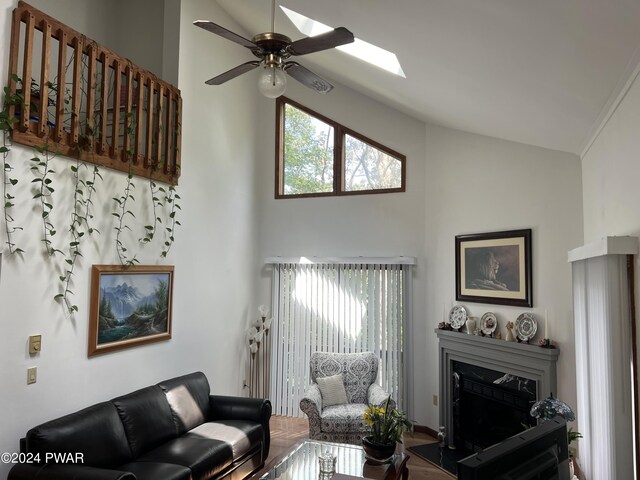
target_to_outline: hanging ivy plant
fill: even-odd
[[[87,234],[100,233],[98,229],[92,226],[93,215],[92,210],[93,205],[92,196],[96,190],[95,186],[98,179],[103,180],[97,166],[93,167],[91,180],[84,180],[80,175],[80,169],[87,169],[87,164],[78,160],[75,165],[70,166],[74,180],[74,207],[71,216],[71,223],[69,227],[70,238],[68,255],[65,259],[65,268],[64,275],[60,275],[59,279],[63,284],[63,292],[55,296],[54,299],[63,299],[66,307],[70,314],[78,311],[78,307],[70,300],[73,293],[70,289],[77,259],[82,256],[80,248],[83,237]]]
[[[13,168],[8,161],[11,146],[10,133],[14,126],[18,123],[18,119],[9,113],[10,107],[14,107],[18,110],[22,110],[24,103],[24,97],[17,88],[15,94],[8,86],[4,86],[4,94],[3,107],[0,113],[0,130],[2,133],[2,146],[0,146],[0,153],[2,156],[2,185],[3,189],[2,194],[3,216],[5,225],[6,243],[9,254],[20,253],[24,253],[24,250],[18,247],[13,240],[13,235],[18,231],[24,230],[22,227],[12,225],[15,220],[11,214],[11,210],[15,205],[15,196],[11,194],[11,188],[18,184],[18,179],[12,176]],[[21,79],[16,75],[12,73],[11,78],[18,88],[22,83]]]
[[[159,222],[162,223],[162,219],[158,215],[158,210],[162,208],[163,204],[159,197],[161,188],[158,188],[154,180],[150,176],[149,181],[149,190],[151,198],[152,212],[153,223],[150,225],[145,225],[145,229],[144,236],[138,240],[146,244],[152,241],[156,233]],[[154,171],[151,169],[150,174]]]
[[[160,188],[159,190],[164,193],[164,200],[166,205],[170,206],[169,220],[166,228],[167,236],[165,240],[163,249],[161,253],[161,257],[166,258],[175,240],[175,230],[176,226],[181,225],[177,218],[177,211],[182,209],[178,202],[181,198],[177,192],[175,186],[171,185],[168,189]]]
[[[129,209],[128,205],[129,201],[136,202],[131,190],[136,189],[133,181],[132,164],[133,151],[126,151],[129,166],[124,193],[119,197],[112,197],[117,204],[116,211],[111,214],[117,218],[116,233],[116,248],[118,256],[122,265],[130,266],[139,263],[135,255],[130,257],[127,249],[121,239],[122,233],[126,230],[132,231],[127,222],[128,217],[135,218],[134,213]],[[135,134],[135,116],[134,112],[129,112],[126,117],[128,124],[125,134],[129,136],[131,140],[130,144],[133,144],[133,138]]]
[[[51,238],[57,233],[51,219],[51,213],[53,210],[53,202],[52,195],[54,191],[52,176],[56,172],[50,168],[50,162],[56,155],[50,153],[48,145],[46,144],[41,147],[34,147],[35,154],[31,159],[32,164],[31,169],[36,177],[31,182],[37,184],[37,190],[32,199],[38,200],[40,206],[42,225],[42,241],[44,245],[46,253],[50,256],[63,252],[53,246]]]

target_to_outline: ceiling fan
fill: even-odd
[[[257,34],[250,40],[210,21],[204,20],[199,20],[192,22],[197,26],[246,47],[259,59],[244,63],[205,82],[209,85],[220,85],[240,75],[250,71],[262,65],[264,70],[261,75],[258,84],[259,89],[262,94],[270,98],[275,98],[283,94],[286,87],[286,74],[308,87],[319,93],[327,93],[333,89],[333,85],[297,62],[287,60],[292,56],[300,56],[325,50],[353,42],[354,34],[344,27],[338,27],[333,30],[313,37],[309,37],[294,41],[282,34],[275,32],[275,0],[272,0],[271,21],[271,32]]]

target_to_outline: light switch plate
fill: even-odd
[[[29,367],[27,373],[28,373],[27,378],[27,385],[36,383],[37,379],[37,367]]]
[[[33,355],[33,354],[40,353],[41,349],[41,335],[33,335],[29,336],[29,353]]]

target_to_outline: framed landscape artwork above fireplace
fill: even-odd
[[[456,293],[456,300],[461,301],[529,307],[533,307],[532,290],[532,268],[531,229],[484,233],[459,235],[455,237]]]

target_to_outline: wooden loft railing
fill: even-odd
[[[179,89],[173,86],[24,2],[20,1],[13,13],[9,68],[9,89],[24,94],[24,105],[12,108],[9,113],[19,120],[12,133],[13,142],[36,147],[47,146],[48,150],[96,164],[173,184],[177,183],[180,172],[181,118],[182,101]]]

